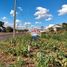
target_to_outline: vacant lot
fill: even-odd
[[[30,34],[24,34],[20,36],[16,36],[15,38],[10,38],[6,40],[2,41],[0,41],[0,67],[67,67],[67,33],[66,31],[61,33],[56,33],[56,34],[54,33],[42,34],[40,38],[37,40],[32,40]]]

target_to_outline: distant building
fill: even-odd
[[[61,24],[57,24],[52,27],[55,32],[60,31],[58,30],[62,30],[62,25]]]
[[[42,33],[46,33],[51,31],[56,32],[60,30],[62,30],[62,24],[58,24],[54,25],[52,24],[46,27],[45,28],[42,32],[41,30]]]

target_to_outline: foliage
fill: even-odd
[[[62,23],[62,25],[63,29],[67,30],[67,23]]]
[[[54,30],[51,26],[49,29],[50,32],[54,32]]]
[[[11,27],[6,27],[6,32],[13,32],[13,28]]]
[[[4,23],[5,22],[0,21],[0,27],[3,27]]]
[[[22,67],[30,67],[28,66],[23,66],[26,65],[30,64],[31,66],[31,63],[33,61],[35,65],[34,67],[67,67],[67,38],[66,34],[67,36],[67,31],[65,31],[59,34],[57,33],[52,33],[44,34],[38,39],[40,40],[32,40],[30,34],[23,34],[22,36],[18,36],[14,38],[11,38],[10,40],[10,38],[4,41],[0,41],[0,57],[5,55],[5,57],[8,56],[10,56],[7,58],[12,57],[10,58],[14,57],[16,58],[14,63],[10,64],[9,67],[19,67],[17,66]],[[1,60],[3,64],[5,61],[4,61],[5,59],[0,58],[0,62]],[[30,47],[30,51],[28,51],[28,45],[32,46]],[[30,60],[31,58],[33,60],[31,61]],[[11,63],[10,60],[9,63]]]

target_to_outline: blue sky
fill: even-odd
[[[19,23],[17,24],[21,26],[24,25],[28,24],[34,26],[46,26],[50,24],[58,24],[63,22],[67,22],[67,0],[17,0],[17,4],[16,8],[17,10],[17,21],[15,22]],[[12,25],[13,23],[13,6],[14,0],[0,0],[0,20],[7,22],[7,24]]]

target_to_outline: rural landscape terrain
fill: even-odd
[[[0,0],[0,67],[67,67],[67,0]]]
[[[36,40],[32,40],[32,38],[29,32],[27,32],[23,34],[23,31],[22,34],[19,36],[14,37],[16,38],[8,37],[8,39],[2,40],[0,40],[0,67],[67,67],[67,24],[65,23],[63,23],[62,31],[61,29],[59,30],[58,28],[58,31],[54,32],[52,28],[49,28],[50,31],[45,33],[46,32],[42,32],[40,37],[38,37],[40,38]]]

